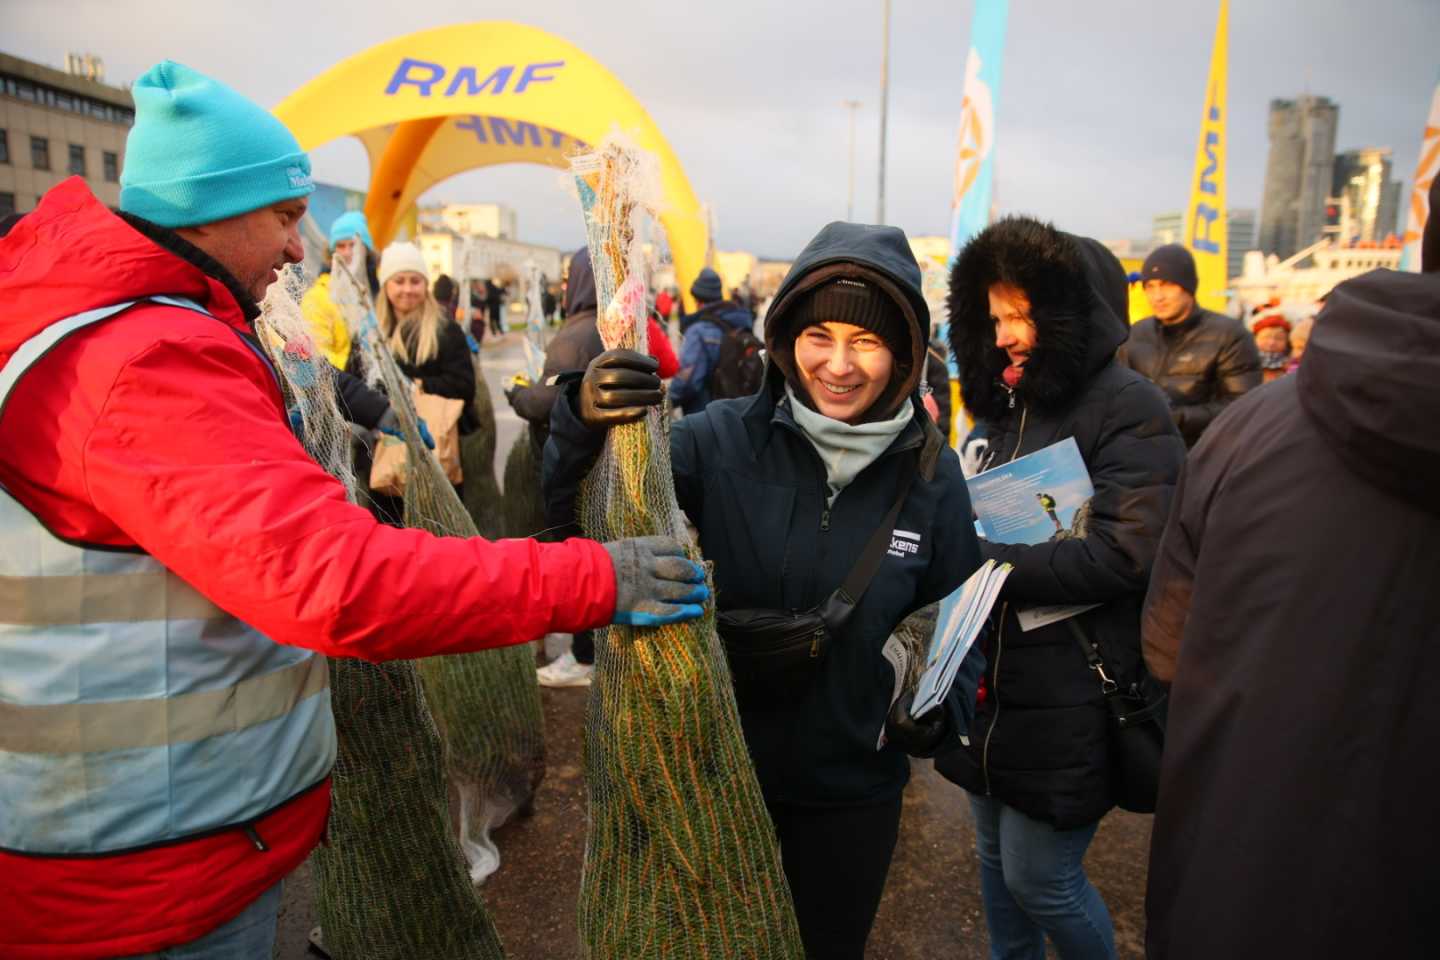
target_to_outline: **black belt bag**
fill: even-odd
[[[717,612],[717,630],[729,661],[737,695],[765,691],[781,692],[815,673],[827,652],[830,639],[846,622],[862,598],[879,567],[890,540],[894,525],[918,471],[918,462],[905,471],[891,509],[873,534],[845,581],[825,601],[808,610],[795,612],[761,608],[745,608]]]

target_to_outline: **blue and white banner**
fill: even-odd
[[[1002,63],[1008,14],[1008,0],[975,0],[970,47],[966,60],[964,88],[956,157],[952,206],[951,255],[955,257],[967,241],[987,226],[990,220],[992,200],[996,111],[999,100]]]

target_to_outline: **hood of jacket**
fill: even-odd
[[[893,226],[855,224],[836,221],[825,226],[801,252],[775,295],[765,321],[765,344],[769,360],[766,383],[778,398],[786,379],[799,386],[793,367],[795,331],[787,316],[806,292],[829,280],[844,277],[865,280],[885,291],[900,307],[910,333],[909,356],[895,356],[896,371],[889,386],[872,407],[876,418],[883,419],[895,414],[901,399],[915,395],[922,374],[929,333],[929,311],[921,291],[921,273],[903,231]]]
[[[966,245],[953,267],[947,304],[950,323],[950,345],[957,364],[964,405],[979,419],[999,419],[1010,405],[1010,395],[1000,378],[1010,359],[995,343],[994,323],[989,306],[989,288],[997,282],[1017,287],[1029,298],[1037,338],[1015,393],[1018,400],[1047,414],[1057,413],[1108,363],[1129,336],[1127,282],[1119,261],[1098,241],[1061,232],[1051,225],[1028,217],[1007,217],[985,229]]]
[[[163,295],[192,299],[222,321],[244,333],[251,333],[247,312],[254,304],[243,307],[224,279],[224,269],[173,233],[142,221],[127,221],[98,202],[80,177],[70,178],[46,193],[37,208],[19,220],[0,242],[0,319],[0,366],[7,362],[18,347],[58,319],[127,300]],[[176,251],[183,246],[188,257]]]
[[[754,324],[754,318],[745,308],[732,301],[717,301],[709,304],[691,314],[692,322],[699,322],[709,320],[715,322],[723,328],[728,327],[736,329],[751,329]]]
[[[1337,285],[1318,316],[1297,375],[1301,403],[1321,432],[1353,471],[1377,486],[1436,510],[1435,491],[1440,484],[1440,325],[1440,273],[1416,274],[1377,270]]]
[[[565,285],[563,307],[566,318],[581,313],[596,312],[598,299],[591,261],[588,247],[582,247],[572,257]]]

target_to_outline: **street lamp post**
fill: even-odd
[[[841,102],[849,111],[849,169],[847,195],[847,221],[854,222],[855,163],[855,134],[856,112],[863,104],[859,100],[848,99]]]
[[[885,223],[885,175],[887,132],[889,61],[890,39],[891,0],[884,0],[883,9],[882,52],[882,69],[880,95],[879,168],[876,223]]]

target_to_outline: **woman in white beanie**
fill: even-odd
[[[472,408],[476,387],[475,374],[469,346],[463,330],[446,315],[432,295],[421,250],[412,242],[391,243],[382,253],[378,273],[382,291],[376,306],[377,321],[384,341],[403,373],[429,394],[466,402],[458,427],[462,436],[471,432],[479,425]],[[376,504],[385,515],[393,512],[383,504],[381,495],[376,495]],[[400,514],[397,507],[389,519],[399,522]]]
[[[469,407],[475,392],[474,370],[468,344],[463,331],[444,313],[431,293],[425,264],[418,246],[407,242],[396,242],[383,251],[378,272],[382,293],[377,304],[377,320],[385,342],[403,372],[429,394],[466,401],[467,409],[461,421],[461,434],[471,432],[476,425]]]

